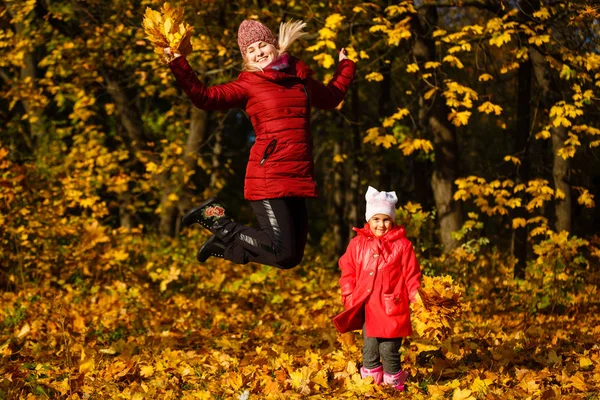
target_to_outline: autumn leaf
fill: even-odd
[[[373,81],[378,82],[383,80],[383,76],[381,73],[377,72],[372,72],[368,74],[364,77],[369,81]]]
[[[418,72],[419,71],[419,67],[418,64],[414,63],[412,63],[408,65],[406,69],[407,72],[410,73]]]
[[[455,400],[474,400],[477,398],[473,396],[472,395],[472,391],[468,389],[464,389],[456,388],[453,393],[452,399]]]
[[[517,229],[521,227],[525,227],[526,225],[526,220],[523,218],[514,218],[512,221],[512,227],[513,229]]]
[[[140,369],[140,375],[143,377],[147,378],[151,377],[154,373],[154,369],[152,366],[148,365],[144,366],[143,365]]]
[[[587,208],[591,208],[595,207],[594,195],[590,193],[587,189],[580,189],[581,193],[577,200],[578,203],[586,207]]]
[[[498,47],[502,47],[505,43],[507,43],[511,41],[511,36],[509,31],[503,31],[505,32],[500,32],[494,33],[493,37],[489,40],[489,43]]]
[[[467,125],[472,112],[468,111],[457,111],[453,110],[448,116],[448,120],[449,120],[456,126]]]

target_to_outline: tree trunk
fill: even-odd
[[[356,119],[352,125],[352,134],[350,159],[352,160],[349,187],[347,194],[349,197],[347,200],[348,207],[347,216],[348,220],[347,237],[349,238],[352,231],[352,227],[361,227],[364,223],[364,215],[359,211],[364,210],[364,194],[367,188],[361,187],[361,173],[364,169],[363,156],[363,144],[361,127],[362,123],[360,117],[363,113],[359,112],[361,108],[359,96],[359,83],[355,82],[351,90],[351,102],[352,116]]]
[[[452,233],[461,229],[462,225],[462,219],[460,205],[453,200],[453,185],[457,175],[457,160],[456,139],[454,129],[448,127],[444,125],[447,118],[447,110],[441,110],[440,107],[435,107],[438,111],[442,111],[444,115],[430,115],[428,119],[430,129],[432,129],[434,137],[434,147],[436,158],[435,163],[435,167],[432,178],[432,187],[437,211],[440,230],[440,240],[445,253],[457,247],[458,241],[452,237]]]
[[[161,199],[161,208],[163,211],[160,216],[159,231],[162,235],[174,236],[180,229],[180,217],[192,207],[189,194],[184,189],[186,185],[197,171],[197,152],[206,138],[208,120],[208,116],[207,112],[192,106],[191,109],[189,134],[187,138],[184,150],[182,154],[183,168],[179,170],[174,180],[167,180],[170,184],[165,185]],[[171,193],[178,194],[179,200],[175,203],[171,202],[168,198]]]
[[[141,152],[146,149],[146,140],[141,114],[134,101],[121,84],[115,77],[117,72],[103,70],[102,74],[107,86],[106,87],[108,93],[114,101],[116,114],[125,130],[125,142],[130,144],[135,157],[133,162],[138,163],[138,157]],[[130,193],[122,193],[119,198],[119,208],[120,226],[130,229],[133,227],[133,212],[130,207],[132,201]]]
[[[214,138],[215,139],[213,148],[212,159],[212,168],[210,178],[210,187],[213,188],[221,189],[222,184],[221,179],[222,174],[221,167],[221,156],[223,152],[223,130],[220,126],[215,133]]]
[[[555,205],[555,212],[556,218],[555,229],[558,233],[563,230],[571,232],[571,206],[572,202],[571,195],[571,186],[568,180],[569,168],[570,164],[569,159],[565,160],[557,152],[564,146],[564,142],[568,137],[566,128],[561,127],[554,127],[550,129],[552,141],[553,157],[553,177],[555,189],[562,192],[565,196],[564,199],[556,198]]]
[[[125,130],[131,145],[134,151],[138,152],[145,149],[147,140],[143,127],[143,121],[139,110],[135,105],[134,99],[129,96],[124,88],[118,80],[111,75],[113,74],[104,70],[103,77],[106,83],[107,91],[115,103],[115,110]]]
[[[555,209],[556,221],[555,228],[557,231],[566,230],[570,231],[571,227],[572,214],[571,205],[572,201],[571,196],[571,187],[568,178],[570,163],[558,155],[557,151],[564,146],[564,142],[567,138],[567,130],[561,126],[557,128],[553,126],[550,130],[552,139],[553,157],[553,174],[555,189],[564,192],[565,199],[557,199],[555,202]],[[557,101],[562,98],[560,88],[556,81],[552,79],[544,55],[538,52],[535,48],[531,47],[529,51],[532,62],[535,75],[544,107],[549,108]]]
[[[22,104],[26,114],[29,116],[30,126],[30,138],[26,138],[28,145],[32,145],[30,141],[31,138],[35,139],[43,134],[43,108],[37,104],[33,104],[28,100],[22,100]],[[37,86],[37,62],[33,52],[27,52],[24,56],[24,64],[20,72],[21,81],[29,80],[34,92]],[[14,26],[17,38],[20,37],[28,37],[24,23],[16,23]],[[14,18],[14,14],[10,13],[12,17]],[[10,11],[10,7],[7,9]]]
[[[343,254],[348,240],[348,231],[346,221],[346,195],[344,177],[343,175],[344,163],[335,163],[334,160],[333,173],[333,183],[332,181],[333,198],[334,230],[333,228],[334,242],[334,250],[336,255]],[[333,159],[342,155],[342,146],[340,141],[336,141],[333,146]]]
[[[517,117],[517,129],[515,141],[514,150],[521,162],[517,172],[518,178],[518,182],[527,185],[530,178],[529,139],[531,128],[531,101],[532,67],[531,62],[527,61],[522,63],[518,71]],[[513,255],[517,260],[514,271],[514,276],[521,279],[525,277],[525,271],[527,259],[528,245],[528,228],[526,226],[515,229],[513,236],[513,240],[512,247]],[[520,207],[516,209],[515,218],[527,218],[527,214],[524,207]],[[520,195],[524,197],[524,193]],[[523,198],[523,205],[525,201]]]
[[[457,247],[458,243],[452,236],[452,232],[459,230],[462,225],[461,205],[453,200],[453,184],[458,175],[458,156],[456,140],[456,132],[454,126],[448,122],[449,111],[442,97],[436,95],[427,101],[423,96],[427,88],[423,86],[421,90],[419,117],[419,124],[421,129],[433,136],[434,141],[435,161],[431,182],[438,215],[438,221],[440,232],[440,241],[443,247],[443,251],[447,252]],[[419,18],[413,18],[412,22],[416,38],[412,50],[413,55],[421,65],[428,61],[436,61],[435,41],[431,36],[431,30],[426,32]],[[436,7],[426,7],[421,13],[421,17],[424,19],[426,26],[435,27],[438,19]]]

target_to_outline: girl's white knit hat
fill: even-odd
[[[390,192],[378,191],[370,185],[365,195],[366,203],[366,211],[365,216],[367,223],[375,214],[383,214],[388,216],[393,219],[395,219],[395,205],[398,199],[395,191]]]

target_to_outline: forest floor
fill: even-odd
[[[0,292],[0,399],[304,399],[406,398],[411,399],[600,399],[600,313],[598,296],[580,296],[577,304],[554,312],[530,312],[525,293],[506,276],[480,277],[464,292],[465,311],[455,322],[452,333],[442,342],[429,342],[413,336],[403,342],[403,368],[411,372],[404,394],[359,378],[361,332],[338,335],[330,319],[342,310],[337,280],[340,276],[335,264],[309,255],[300,267],[284,271],[258,265],[235,265],[215,258],[202,265],[195,262],[190,248],[185,270],[170,270],[171,278],[161,284],[148,277],[148,265],[107,274],[100,284],[83,274],[65,281],[20,284],[15,290]]]

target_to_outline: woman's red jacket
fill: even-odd
[[[184,57],[178,57],[169,64],[178,83],[196,107],[207,110],[225,110],[233,108],[242,108],[250,118],[257,139],[251,149],[246,172],[244,195],[247,200],[287,197],[316,197],[317,193],[313,170],[312,145],[310,126],[310,107],[332,109],[339,105],[353,80],[355,71],[355,63],[350,60],[341,60],[331,81],[326,86],[312,78],[313,71],[300,60],[284,54],[261,72],[242,72],[235,81],[217,86],[207,87],[202,84]]]

